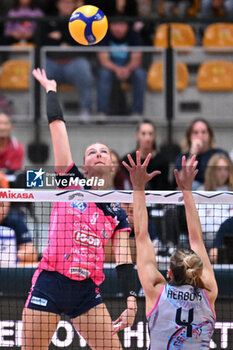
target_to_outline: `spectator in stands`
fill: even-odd
[[[164,15],[168,17],[174,16],[174,9],[178,10],[177,11],[177,15],[180,17],[184,17],[187,15],[187,11],[188,9],[191,5],[191,1],[189,0],[164,0],[163,3],[163,7]]]
[[[131,253],[133,261],[134,262],[136,263],[136,246],[134,229],[133,210],[133,203],[121,203],[121,208],[127,213],[130,226],[132,230],[130,236],[130,243]],[[153,221],[149,215],[148,217],[148,232],[156,253],[158,253],[159,249],[162,245],[158,237],[158,231],[155,224],[154,219]]]
[[[0,227],[6,227],[11,229],[15,232],[15,236],[17,248],[17,257],[20,262],[34,262],[38,260],[38,255],[36,250],[32,242],[32,240],[26,224],[23,216],[18,212],[12,209],[9,202],[0,202]],[[0,172],[0,188],[8,188],[9,186],[8,182],[4,173]]]
[[[191,122],[186,131],[184,143],[183,148],[184,152],[177,157],[175,167],[179,170],[181,170],[181,164],[182,156],[185,155],[186,159],[190,159],[193,154],[197,155],[198,167],[197,165],[199,171],[193,184],[193,190],[199,189],[200,185],[204,183],[204,176],[207,164],[212,155],[216,153],[223,153],[228,156],[227,152],[219,148],[215,148],[214,132],[211,126],[206,120],[201,118],[197,118]]]
[[[119,16],[123,15],[130,16],[137,16],[138,14],[138,8],[137,1],[135,0],[110,0],[112,1],[106,0],[79,0],[75,2],[77,7],[84,5],[93,5],[98,7],[104,12],[106,16]]]
[[[111,150],[111,156],[113,167],[114,165],[111,175],[111,181],[109,189],[123,190],[127,190],[132,189],[132,187],[128,176],[121,166],[121,163],[119,155],[115,151]]]
[[[13,171],[21,169],[23,165],[24,155],[24,148],[22,144],[13,136],[11,136],[12,130],[12,125],[9,116],[5,114],[1,113],[0,116],[0,169],[4,169],[6,171]]]
[[[204,184],[199,187],[198,190],[215,191],[233,191],[233,166],[231,160],[223,153],[215,153],[210,159],[207,165],[204,178]],[[202,227],[205,244],[207,248],[211,249],[217,233],[221,224],[228,218],[233,215],[233,205],[229,204],[214,204],[216,205],[208,204],[199,204],[198,209],[200,219]]]
[[[209,254],[210,259],[213,263],[217,263],[218,261],[218,255],[219,249],[224,247],[224,243],[225,237],[233,236],[233,217],[229,218],[222,223],[218,231],[215,239],[213,244],[213,248],[210,249]]]
[[[205,172],[204,183],[198,190],[215,191],[233,191],[233,165],[229,157],[228,157],[223,153],[216,153],[211,157],[209,161]]]
[[[152,8],[152,4],[150,0],[137,0],[138,11],[138,15],[141,17],[146,17],[150,15],[151,15]]]
[[[2,113],[7,114],[9,114],[7,115],[12,114],[12,104],[10,100],[8,100],[7,96],[3,94],[0,91],[0,114]]]
[[[4,33],[3,44],[8,45],[18,43],[22,44],[23,43],[33,43],[37,24],[33,21],[25,20],[19,21],[21,22],[15,21],[10,21],[6,22]],[[19,17],[43,17],[43,12],[37,6],[36,0],[15,0],[13,6],[7,14],[7,16],[12,18]]]
[[[142,67],[142,54],[140,51],[136,52],[127,52],[124,48],[130,48],[130,46],[139,46],[141,42],[140,37],[130,26],[129,23],[117,21],[110,23],[108,32],[101,45],[110,47],[115,49],[111,52],[102,52],[98,53],[98,58],[100,65],[98,76],[97,102],[98,106],[98,112],[103,113],[108,115],[110,111],[110,100],[112,83],[114,78],[119,82],[131,81],[132,85],[132,89],[133,99],[131,111],[131,114],[142,115],[143,111],[144,95],[146,83],[146,74]],[[119,51],[114,50],[119,47]]]
[[[213,15],[214,10],[224,9],[226,17],[227,16],[232,17],[233,15],[233,1],[231,0],[202,0],[201,3],[201,14],[204,16],[209,16]]]
[[[108,16],[115,16],[142,17],[146,17],[151,15],[151,0],[110,0],[112,1],[106,0],[77,0],[77,4],[90,4],[98,7]],[[141,38],[144,45],[151,45],[152,43],[149,37],[151,35],[151,31],[155,29],[150,22],[137,21],[133,23],[133,28],[136,32],[140,32]]]
[[[89,119],[92,106],[92,85],[93,79],[90,61],[81,53],[68,53],[63,51],[63,52],[47,56],[46,63],[46,70],[48,78],[56,80],[58,84],[64,83],[73,84],[80,95],[80,103],[81,109],[80,114],[82,119],[85,121]],[[67,22],[68,18],[76,7],[75,0],[57,0],[56,4],[58,11],[59,21],[50,21],[44,29],[43,42],[44,45],[48,45],[59,46],[64,48],[68,46],[77,46],[78,44],[72,38],[69,32]]]
[[[165,154],[161,154],[157,149],[156,140],[156,130],[154,125],[151,121],[147,120],[142,120],[144,121],[140,122],[137,128],[137,146],[136,150],[130,153],[130,154],[134,161],[136,160],[136,151],[139,150],[141,157],[142,163],[150,152],[152,155],[148,167],[148,171],[151,172],[155,169],[161,171],[162,175],[155,177],[148,182],[146,190],[169,190],[168,173],[169,164]],[[127,154],[122,160],[128,163],[128,159]]]
[[[8,227],[9,228],[14,230],[15,234],[16,241],[17,247],[17,257],[20,263],[21,262],[34,262],[38,261],[38,255],[36,250],[32,242],[32,240],[23,216],[18,212],[10,209],[5,219],[4,219],[0,222],[0,226]]]

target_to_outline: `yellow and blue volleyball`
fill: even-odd
[[[73,39],[79,43],[83,45],[93,45],[99,42],[103,39],[107,32],[108,26],[108,22],[107,18],[104,14],[98,7],[90,5],[86,5],[81,7],[80,7],[73,12],[70,18],[69,23],[69,31]]]

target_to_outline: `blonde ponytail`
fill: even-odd
[[[189,284],[195,287],[201,287],[201,283],[200,278],[203,268],[203,263],[201,259],[197,254],[192,251],[187,249],[183,250],[180,249],[174,252],[171,257],[170,267],[173,274],[172,284],[176,285]]]

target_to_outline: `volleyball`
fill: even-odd
[[[108,22],[107,18],[104,14],[98,7],[90,5],[86,5],[81,7],[80,7],[73,12],[70,18],[69,23],[69,31],[73,39],[79,43],[83,45],[93,45],[99,42],[103,39],[106,34],[108,27]]]

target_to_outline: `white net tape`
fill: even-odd
[[[77,190],[36,190],[9,189],[0,191],[0,201],[19,202],[70,202],[74,201],[85,202],[92,202],[109,203],[113,202],[128,203],[133,203],[133,191],[111,191]],[[212,191],[195,191],[193,193],[196,204],[233,204],[233,192],[227,191],[228,192]],[[167,204],[182,204],[183,200],[182,191],[146,191],[146,203]]]

